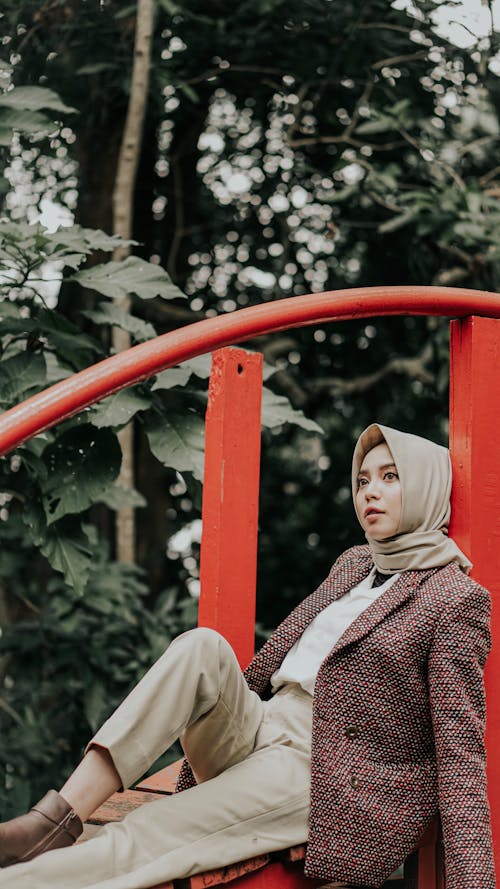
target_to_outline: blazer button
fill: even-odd
[[[359,787],[359,780],[357,776],[353,775],[352,774],[349,778],[349,782],[352,788],[354,789],[358,789]]]
[[[358,725],[351,724],[346,726],[345,733],[348,738],[354,739],[359,737],[360,731]]]

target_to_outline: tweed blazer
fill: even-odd
[[[495,880],[486,782],[484,738],[485,716],[483,669],[490,645],[489,621],[490,605],[489,593],[451,564],[440,569],[405,572],[347,628],[320,667],[313,696],[311,806],[305,874],[314,877],[378,888],[415,847],[426,828],[440,815],[445,847],[446,889],[495,889]],[[245,673],[250,688],[265,698],[270,692],[269,679],[312,619],[324,608],[350,590],[366,576],[373,564],[369,547],[360,545],[345,552],[335,563],[325,581],[284,620],[253,659]],[[195,782],[186,762],[179,778],[178,789],[183,789]]]

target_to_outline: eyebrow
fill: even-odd
[[[392,463],[385,464],[379,467],[379,470],[382,471],[391,468],[393,468],[397,470],[396,464],[394,462],[390,462]],[[363,474],[369,474],[369,470],[363,470],[363,467],[361,467],[358,473],[358,477]]]

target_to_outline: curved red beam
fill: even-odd
[[[357,288],[293,297],[239,310],[232,313],[204,320],[175,330],[102,361],[58,383],[5,412],[0,418],[0,455],[4,455],[26,440],[111,394],[188,359],[224,346],[242,342],[261,335],[286,329],[331,321],[398,315],[430,315],[462,317],[472,314],[500,318],[500,295],[492,292],[455,288],[402,286]]]

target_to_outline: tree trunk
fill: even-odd
[[[141,147],[148,92],[154,12],[154,0],[138,0],[135,37],[134,56],[130,97],[121,146],[113,195],[113,232],[129,240],[132,232],[134,188]],[[122,507],[116,514],[116,556],[119,561],[130,563],[135,562],[135,534],[134,511],[129,507]],[[118,483],[125,487],[132,487],[134,483],[133,448],[133,424],[129,424],[118,434],[122,450],[122,465]],[[129,333],[113,327],[112,344],[116,352],[129,348],[131,343]],[[114,250],[113,259],[117,261],[124,259],[131,250],[127,247],[121,247]],[[115,302],[122,308],[128,310],[130,306],[130,296]]]

